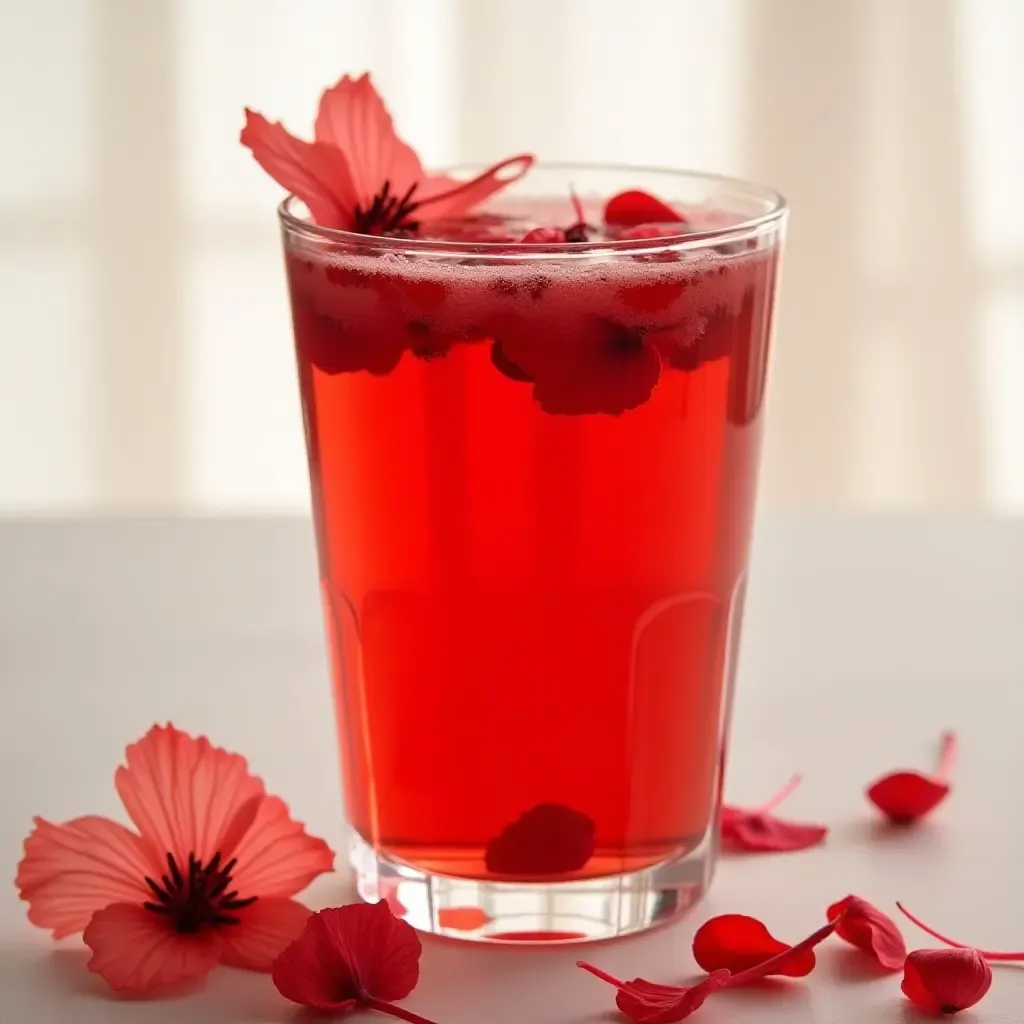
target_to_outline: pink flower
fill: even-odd
[[[250,774],[245,758],[212,746],[205,737],[194,738],[170,726],[154,728],[126,750],[126,764],[115,772],[116,789],[137,832],[101,816],[85,816],[58,826],[37,817],[15,880],[21,897],[29,903],[28,919],[60,938],[80,932],[93,954],[87,966],[118,990],[141,993],[208,974],[218,963],[267,972],[278,954],[301,933],[311,912],[291,897],[333,866],[333,853],[322,840],[308,835],[279,798],[267,795],[262,780]]]
[[[272,123],[248,108],[240,140],[273,179],[304,202],[317,225],[369,234],[402,233],[416,230],[423,219],[455,218],[465,213],[530,170],[534,157],[525,154],[500,162],[470,181],[460,182],[446,175],[427,175],[415,151],[397,135],[390,115],[367,73],[355,79],[347,75],[322,94],[312,143],[295,138],[279,122]]]

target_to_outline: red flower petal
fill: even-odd
[[[301,935],[284,951],[273,965],[272,980],[281,994],[292,1001],[319,1010],[337,1010],[370,1000],[395,1000],[405,998],[418,982],[421,944],[412,926],[394,917],[385,901],[374,904],[355,904],[322,911],[312,916]]]
[[[896,923],[888,916],[863,899],[852,895],[828,907],[827,920],[837,921],[836,934],[850,944],[873,956],[881,966],[894,971],[903,967],[907,954],[905,943]]]
[[[503,830],[488,846],[485,857],[486,870],[495,874],[514,876],[557,876],[577,871],[587,863],[593,854],[595,839],[595,824],[587,815],[559,804],[543,803],[526,812]]]
[[[703,1003],[710,994],[728,986],[746,984],[780,972],[785,963],[798,960],[833,932],[836,924],[829,923],[792,947],[787,947],[780,953],[738,974],[732,974],[724,969],[713,972],[696,986],[688,987],[661,985],[638,978],[628,982],[621,981],[593,965],[582,961],[576,962],[578,966],[618,989],[617,1005],[623,1013],[642,1024],[668,1024],[686,1018]]]
[[[616,1005],[623,1014],[640,1024],[673,1024],[688,1017],[703,1005],[707,998],[727,985],[729,976],[728,971],[717,971],[690,988],[660,985],[638,978],[626,983],[619,991],[616,997]]]
[[[240,135],[240,142],[249,149],[258,163],[277,183],[300,199],[307,207],[314,221],[320,226],[342,228],[350,224],[358,198],[346,160],[340,152],[321,143],[309,143],[294,137],[278,122],[272,123],[258,113],[246,109],[246,123]]]
[[[761,964],[790,949],[789,945],[774,938],[763,923],[755,918],[739,914],[727,914],[711,918],[699,928],[693,939],[693,955],[699,966],[708,972],[724,969],[736,974]],[[806,976],[815,968],[816,959],[812,949],[781,962],[773,973],[794,977]]]
[[[956,734],[948,730],[942,736],[939,768],[933,777],[917,771],[905,770],[890,773],[877,780],[867,788],[866,796],[894,824],[910,824],[927,814],[946,798],[951,789],[948,779],[955,758],[956,748]]]
[[[140,903],[152,897],[144,881],[146,875],[159,878],[165,868],[149,845],[120,824],[98,816],[85,816],[58,826],[36,817],[34,830],[25,841],[23,858],[18,867],[16,882],[20,897],[29,903],[28,918],[34,925],[51,929],[56,940],[82,931],[96,912],[114,903]]]
[[[775,817],[771,812],[789,796],[800,782],[799,776],[793,776],[779,793],[761,807],[750,809],[723,806],[721,814],[721,832],[724,844],[727,848],[752,852],[786,852],[800,850],[817,845],[827,837],[828,827],[816,824],[791,822]]]
[[[659,984],[640,978],[624,981],[615,978],[594,965],[583,961],[578,961],[577,966],[617,988],[616,1004],[622,1013],[639,1024],[670,1024],[685,1019],[703,1004],[709,996],[727,985],[730,977],[729,972],[724,970],[714,972],[694,986],[676,986]]]
[[[892,821],[899,824],[911,823],[931,811],[948,795],[950,788],[949,783],[939,782],[916,771],[901,771],[884,776],[867,789],[867,797]]]
[[[254,904],[234,912],[240,923],[220,929],[224,944],[220,962],[233,967],[260,972],[269,972],[275,960],[302,932],[311,915],[311,910],[293,899],[271,897],[258,899]]]
[[[594,317],[566,325],[553,340],[548,325],[529,319],[495,337],[500,341],[504,357],[534,382],[533,395],[547,413],[568,415],[594,413],[620,415],[645,403],[651,396],[661,376],[661,358],[643,331],[604,318]]]
[[[628,190],[615,195],[606,203],[604,211],[604,222],[610,226],[632,227],[658,223],[687,223],[686,218],[669,206],[649,193],[639,190]]]
[[[117,768],[114,783],[127,811],[143,838],[149,841],[160,854],[172,853],[180,864],[187,864],[190,853],[205,863],[218,851],[226,861],[256,816],[265,793],[263,781],[250,774],[244,757],[212,746],[205,737],[194,738],[170,725],[163,727],[156,726],[126,750],[126,767]]]
[[[974,1005],[984,997],[992,984],[992,971],[981,955],[974,949],[913,950],[907,957],[901,989],[908,999],[920,1009],[930,1013],[953,1014]]]
[[[333,869],[334,855],[324,840],[309,835],[302,824],[293,820],[285,803],[277,797],[264,797],[254,820],[231,854],[238,861],[231,878],[233,887],[249,896],[267,897],[274,896],[289,897],[301,891],[315,878]]]
[[[116,903],[97,912],[84,931],[83,938],[93,954],[87,965],[90,970],[100,975],[115,990],[143,995],[167,986],[203,977],[217,965],[222,951],[222,939],[217,929],[207,928],[188,934],[178,933],[167,918],[153,913],[138,904]]]
[[[401,196],[414,184],[423,180],[424,170],[414,149],[397,135],[392,118],[371,80],[368,72],[357,78],[345,74],[337,84],[322,93],[313,133],[317,143],[328,145],[343,155],[350,171],[356,202],[367,206],[386,181],[390,183],[392,193]]]
[[[522,178],[532,167],[534,156],[527,154],[521,154],[498,162],[468,181],[462,182],[445,175],[428,176],[417,190],[415,197],[418,203],[417,216],[424,220],[434,220],[462,217],[486,199]]]

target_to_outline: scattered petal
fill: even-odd
[[[21,898],[29,903],[28,918],[34,925],[52,930],[55,940],[84,930],[95,912],[113,903],[142,902],[151,897],[144,880],[147,875],[159,876],[163,869],[161,861],[147,843],[120,824],[98,816],[85,816],[57,826],[37,816],[34,830],[25,841],[23,858],[18,867],[16,882]]]
[[[221,962],[229,966],[259,972],[269,972],[275,960],[302,932],[311,915],[309,908],[291,898],[272,897],[259,899],[251,905],[234,913],[239,918],[239,924],[222,929],[223,947]]]
[[[355,904],[324,910],[311,916],[301,935],[282,953],[273,966],[272,979],[279,992],[289,1000],[317,1010],[338,1010],[366,1004],[371,1000],[400,1000],[410,994],[419,978],[420,940],[410,925],[394,917],[385,901],[372,904]]]
[[[901,989],[913,1004],[923,1011],[931,1013],[953,1014],[977,1004],[988,991],[992,982],[992,970],[978,951],[971,949],[938,949],[934,950],[915,950],[907,955]]]
[[[616,1005],[623,1014],[639,1024],[673,1024],[689,1016],[702,1005],[710,995],[726,986],[729,981],[729,972],[725,970],[716,971],[694,986],[682,986],[662,985],[639,978],[628,981],[620,981],[594,965],[583,961],[578,961],[576,965],[617,988]]]
[[[999,962],[1005,962],[1024,961],[1024,951],[997,951],[981,949],[953,940],[926,924],[904,907],[901,903],[897,902],[898,909],[912,922],[932,937],[949,946],[960,949],[973,949],[988,961]]]
[[[830,922],[797,944],[737,974],[732,974],[726,969],[716,970],[695,986],[677,986],[661,985],[638,978],[628,982],[619,980],[593,965],[582,961],[576,962],[578,966],[618,989],[617,1004],[622,1012],[640,1024],[670,1024],[688,1017],[713,993],[725,987],[750,983],[772,974],[785,973],[782,969],[787,963],[798,961],[835,930],[835,922]]]
[[[594,852],[595,824],[587,815],[560,804],[542,803],[526,812],[503,830],[488,846],[485,857],[486,869],[493,874],[512,876],[555,876],[571,873],[580,869],[589,861]]]
[[[820,844],[828,835],[827,827],[817,824],[792,822],[775,817],[771,812],[787,798],[799,784],[800,776],[793,776],[782,789],[763,806],[751,809],[723,806],[721,814],[721,830],[724,843],[728,848],[753,852],[786,852],[804,849]]]
[[[763,923],[755,918],[740,914],[727,914],[711,918],[699,928],[693,939],[693,955],[699,966],[708,973],[724,969],[736,974],[761,964],[789,950],[789,945],[774,938]],[[774,973],[795,977],[807,976],[814,968],[816,960],[812,949],[783,961]]]
[[[941,736],[940,765],[933,777],[914,770],[903,770],[890,773],[873,782],[867,789],[866,796],[893,824],[911,824],[932,811],[951,792],[948,777],[952,769],[956,752],[956,734],[949,730]]]
[[[87,965],[90,970],[99,975],[115,990],[143,995],[168,986],[203,977],[216,967],[224,945],[218,931],[210,927],[191,934],[181,934],[174,929],[168,918],[157,916],[137,904],[115,903],[97,912],[84,931],[83,939],[93,954]]]
[[[641,190],[628,190],[617,194],[607,201],[604,210],[604,221],[606,225],[629,228],[660,223],[686,224],[686,218],[670,206],[648,193]]]
[[[856,896],[851,895],[827,908],[827,918],[831,921],[839,919],[835,933],[845,941],[874,957],[882,967],[895,971],[903,967],[907,954],[905,943],[897,925],[891,918],[866,901]]]

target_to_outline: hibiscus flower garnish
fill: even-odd
[[[275,958],[302,930],[311,912],[292,897],[319,875],[332,870],[334,855],[323,840],[308,835],[279,798],[267,795],[263,782],[250,773],[245,759],[169,726],[156,726],[126,750],[126,764],[115,772],[115,786],[137,833],[105,817],[85,816],[57,825],[37,817],[15,879],[21,898],[29,903],[28,919],[61,938],[80,932],[93,954],[87,966],[115,989],[139,994],[205,975],[219,963],[257,971],[269,971]]]
[[[416,233],[422,221],[462,216],[496,192],[524,176],[535,159],[526,153],[501,161],[469,181],[459,181],[445,174],[427,174],[414,149],[397,135],[391,116],[367,73],[355,79],[347,75],[322,94],[314,128],[314,141],[308,142],[291,135],[280,122],[269,122],[264,116],[246,108],[246,122],[239,139],[271,177],[305,204],[317,225],[373,235]]]

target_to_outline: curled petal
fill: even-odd
[[[755,811],[751,812],[723,806],[721,822],[722,835],[727,848],[752,852],[785,852],[801,850],[818,845],[827,837],[828,829],[822,825],[787,821],[768,814]]]
[[[58,826],[36,817],[34,830],[25,841],[23,858],[18,867],[16,882],[21,898],[29,903],[29,919],[38,926],[52,930],[54,937],[59,939],[83,930],[95,912],[113,903],[141,902],[151,896],[143,880],[147,875],[159,877],[162,868],[153,850],[140,838],[116,822],[97,816],[85,816]]]
[[[254,904],[233,913],[241,920],[239,924],[221,929],[223,944],[221,962],[230,966],[258,972],[269,972],[275,960],[302,932],[311,915],[309,908],[292,899],[272,897],[258,900]]]
[[[390,184],[392,194],[403,195],[413,185],[423,179],[423,168],[414,150],[397,135],[391,116],[372,83],[368,72],[356,78],[346,75],[334,86],[322,94],[314,131],[316,143],[327,145],[343,155],[351,174],[353,193],[356,202],[367,204],[387,180]]]
[[[203,862],[219,851],[226,860],[257,814],[265,791],[261,780],[250,774],[244,758],[212,746],[205,737],[195,738],[170,726],[154,726],[141,740],[126,749],[127,767],[118,768],[114,783],[129,815],[139,831],[160,853],[172,853],[184,865],[192,852]]]
[[[836,934],[845,941],[874,957],[880,965],[890,970],[899,970],[904,964],[907,954],[905,943],[895,921],[863,899],[852,895],[828,907],[827,920],[837,921]]]
[[[96,912],[82,936],[93,953],[88,968],[102,977],[114,990],[142,995],[178,983],[203,977],[218,963],[222,948],[222,939],[214,928],[204,928],[194,933],[179,934],[170,924],[167,918],[156,915],[137,904],[120,903]]]
[[[280,185],[305,203],[316,223],[323,227],[349,228],[358,198],[344,153],[321,143],[309,143],[294,137],[278,122],[271,123],[260,114],[246,109],[246,123],[240,135],[240,142],[248,148],[261,167]]]
[[[974,949],[938,949],[934,950],[917,950],[908,954],[904,968],[904,976],[901,988],[907,998],[919,1008],[930,1013],[952,1014],[973,1006],[984,997],[992,984],[992,971],[980,954]]]
[[[950,791],[950,785],[944,781],[932,779],[916,771],[904,771],[890,774],[879,779],[866,789],[868,798],[891,822],[898,824],[910,823],[927,814],[946,798]]]
[[[278,797],[266,797],[261,801],[255,818],[232,852],[238,863],[233,872],[233,886],[247,896],[291,896],[305,888],[314,878],[333,869],[334,854],[323,840],[309,835],[303,826],[291,818],[286,804]]]
[[[534,157],[528,154],[521,154],[495,164],[479,175],[469,181],[461,182],[446,175],[431,176],[424,180],[417,191],[416,198],[420,204],[418,214],[422,219],[435,220],[462,216],[491,196],[517,181],[527,173],[534,163]]]

